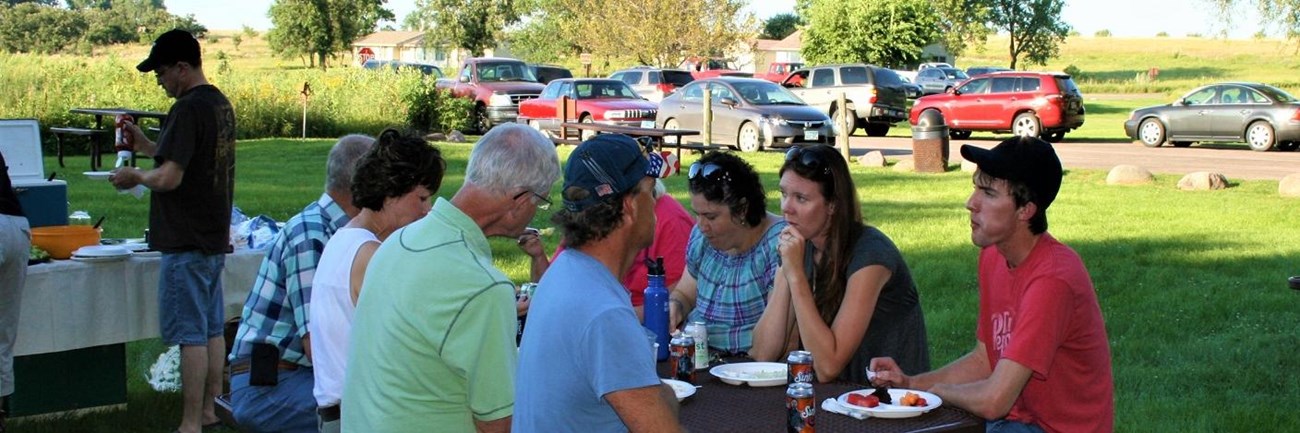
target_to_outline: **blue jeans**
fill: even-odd
[[[168,345],[208,345],[208,339],[224,335],[224,297],[221,277],[225,262],[224,254],[209,255],[196,252],[163,253],[160,262],[158,298],[160,327],[163,342]]]
[[[1012,420],[1000,419],[986,422],[986,433],[1045,433],[1042,429],[1035,425]]]
[[[296,370],[290,371],[281,370],[278,374],[278,384],[274,386],[249,386],[249,373],[242,373],[231,376],[231,400],[233,416],[242,429],[251,432],[279,432],[314,433],[318,431],[316,410],[317,406],[313,393],[314,380],[313,369],[308,367],[301,367]]]

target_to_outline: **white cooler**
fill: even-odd
[[[0,119],[0,151],[4,156],[10,178],[25,215],[32,227],[63,225],[68,224],[68,208],[67,185],[64,180],[46,180],[43,168],[43,159],[39,125],[35,119]]]

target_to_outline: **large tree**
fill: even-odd
[[[968,47],[973,46],[981,52],[988,36],[991,32],[989,25],[991,4],[991,0],[931,0],[939,17],[938,25],[942,34],[942,41],[946,49],[954,58],[962,56]]]
[[[426,31],[425,41],[426,45],[449,44],[470,51],[473,56],[482,56],[486,49],[495,47],[503,36],[503,29],[519,21],[525,1],[517,3],[513,0],[416,0],[416,10],[407,16],[404,22],[404,27]]]
[[[323,69],[327,68],[327,60],[335,54],[349,50],[351,43],[362,35],[373,32],[379,20],[393,20],[393,13],[383,6],[386,0],[276,0],[270,7],[270,16],[274,27],[267,33],[268,43],[273,51],[285,57],[308,56],[313,67],[318,64]]]
[[[764,22],[762,32],[760,37],[766,39],[780,40],[785,38],[796,31],[799,25],[803,24],[802,20],[799,16],[792,13],[776,14]]]
[[[670,67],[676,67],[686,55],[725,57],[757,34],[758,22],[751,14],[741,13],[745,3],[740,0],[543,0],[533,18],[553,21],[558,35],[571,39],[572,45],[598,56],[611,57],[631,57],[643,64]]]
[[[801,55],[808,63],[848,63],[867,62],[889,67],[903,67],[917,62],[924,47],[940,39],[937,14],[929,0],[881,0],[869,2],[851,2],[836,0],[813,0],[807,9],[807,26],[803,34]]]
[[[1010,68],[1015,69],[1022,58],[1028,63],[1042,65],[1059,53],[1059,45],[1063,43],[1071,27],[1060,19],[1065,0],[991,0],[990,20],[994,28],[1007,32],[1009,39]]]
[[[1233,16],[1232,9],[1241,4],[1252,4],[1259,10],[1259,15],[1264,23],[1282,31],[1287,40],[1300,42],[1300,0],[1203,0],[1217,8],[1219,12],[1218,16],[1230,27],[1234,25],[1232,21]]]

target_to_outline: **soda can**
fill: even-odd
[[[708,346],[708,332],[705,322],[701,321],[695,321],[687,325],[684,332],[694,338],[694,365],[696,370],[703,370],[709,367],[710,356]]]
[[[790,383],[787,388],[786,394],[787,424],[786,433],[815,433],[815,418],[816,408],[813,387],[810,383]]]
[[[689,334],[683,333],[678,333],[670,340],[670,349],[671,367],[674,375],[674,379],[691,383],[695,383],[695,372],[694,361],[695,343],[693,338]]]
[[[533,295],[538,284],[530,282],[527,282],[520,285],[519,290],[517,294],[517,300],[530,299]]]
[[[815,374],[813,367],[813,358],[811,352],[807,351],[798,350],[790,352],[787,358],[788,370],[787,383],[808,383],[810,384],[814,382]]]

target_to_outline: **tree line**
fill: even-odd
[[[63,52],[76,52],[89,53],[96,46],[133,42],[149,43],[159,34],[173,28],[183,28],[201,38],[208,30],[191,16],[181,17],[166,12],[162,0],[67,0],[62,7],[57,0],[2,0],[0,4],[0,51],[45,54]]]

